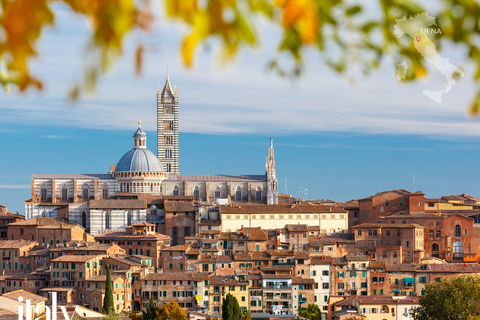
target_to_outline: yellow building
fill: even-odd
[[[255,205],[230,205],[220,206],[220,212],[222,224],[222,232],[226,232],[235,231],[243,227],[241,226],[255,228],[260,227],[263,229],[273,229],[282,228],[288,224],[304,224],[310,226],[318,226],[321,233],[330,233],[341,232],[348,229],[348,212],[342,208],[328,205],[307,205],[303,204],[299,205],[294,204],[290,205],[266,205],[259,204]]]
[[[221,316],[222,312],[222,301],[229,293],[237,299],[242,312],[248,309],[249,296],[248,292],[249,282],[247,275],[223,276],[212,276],[209,277],[209,296],[210,316]]]

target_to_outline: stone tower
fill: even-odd
[[[268,153],[268,155],[265,166],[265,172],[267,180],[267,204],[270,205],[274,204],[278,204],[278,184],[276,176],[275,167],[274,153],[273,144],[273,139],[270,139],[270,147]]]
[[[168,74],[163,90],[159,84],[157,95],[157,156],[164,167],[164,172],[171,174],[179,174],[179,127],[178,104],[178,93],[176,85],[172,92],[172,89]]]

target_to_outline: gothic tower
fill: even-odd
[[[178,95],[177,86],[172,90],[168,74],[166,81],[162,91],[159,84],[157,95],[157,156],[161,163],[163,164],[165,172],[171,174],[179,174],[179,138]]]
[[[274,154],[273,143],[273,139],[270,139],[271,144],[268,152],[268,156],[266,162],[265,167],[267,182],[267,204],[270,205],[274,204],[278,204],[278,183],[276,178],[275,165]]]

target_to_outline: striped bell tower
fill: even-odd
[[[179,133],[178,100],[178,93],[176,85],[172,91],[168,73],[167,78],[163,90],[159,84],[157,95],[157,156],[163,166],[164,171],[169,174],[179,174]]]

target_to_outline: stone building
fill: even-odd
[[[123,155],[116,165],[111,165],[108,173],[98,174],[33,174],[31,186],[31,199],[25,201],[25,215],[27,219],[39,217],[66,217],[70,222],[79,224],[89,231],[92,235],[121,230],[132,224],[149,221],[148,217],[157,213],[157,208],[150,202],[145,200],[145,196],[160,199],[165,196],[183,196],[192,197],[198,204],[227,203],[228,201],[273,204],[278,203],[278,185],[275,172],[275,161],[272,140],[265,165],[265,173],[260,175],[179,175],[178,114],[178,93],[176,88],[173,93],[168,76],[163,90],[157,94],[157,156],[147,149],[147,134],[142,130],[140,120],[137,129],[133,136],[133,148]],[[193,225],[179,230],[179,244],[183,244],[182,237],[194,235]]]

